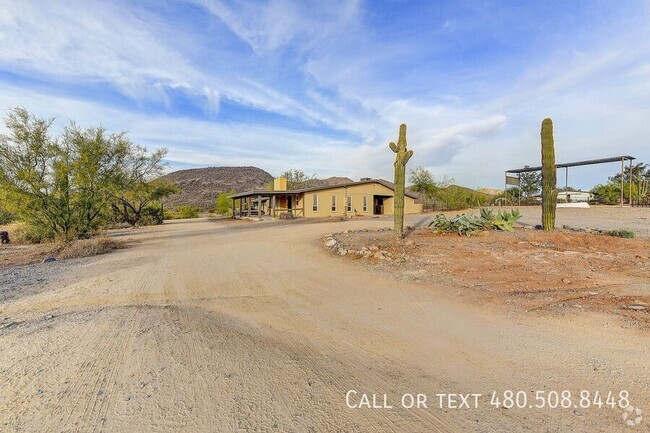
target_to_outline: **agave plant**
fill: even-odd
[[[514,224],[522,217],[518,209],[514,209],[511,211],[501,210],[497,213],[497,217],[490,221],[491,225],[498,230],[510,231],[514,231]]]
[[[510,231],[514,231],[514,225],[521,217],[519,210],[515,210],[509,211],[500,209],[496,214],[489,208],[479,207],[480,212],[480,216],[469,214],[456,215],[456,217],[449,219],[443,214],[437,214],[429,225],[434,230],[444,232],[458,232],[459,235],[471,236],[481,230],[493,228],[497,230]]]

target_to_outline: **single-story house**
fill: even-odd
[[[350,216],[393,214],[394,206],[394,184],[382,179],[364,179],[360,181],[341,184],[300,189],[296,190],[287,190],[287,179],[277,177],[274,181],[274,190],[265,190],[242,192],[230,196],[233,201],[233,214],[238,214],[244,216],[259,216],[261,209],[261,214],[276,217],[283,213],[290,213],[294,216],[311,217]],[[405,192],[405,201],[404,210],[405,214],[422,213],[422,204],[415,203],[417,196],[409,192]]]

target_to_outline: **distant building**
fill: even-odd
[[[350,182],[337,185],[323,186],[294,190],[287,190],[287,180],[283,178],[277,178],[274,182],[274,189],[267,191],[251,191],[235,194],[229,197],[233,200],[233,213],[245,216],[259,216],[260,212],[264,215],[278,216],[282,213],[291,212],[294,216],[315,217],[378,215],[392,215],[394,210],[394,184],[382,179],[367,179],[357,182]],[[406,190],[405,195],[404,214],[422,213],[422,204],[414,202],[418,196]]]
[[[559,191],[557,199],[558,203],[567,203],[588,202],[592,201],[595,197],[590,192],[584,191]],[[541,201],[541,194],[534,196],[539,201]]]

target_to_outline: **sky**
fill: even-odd
[[[167,147],[170,169],[215,166],[257,166],[275,175],[293,167],[322,177],[335,176],[392,178],[394,156],[387,144],[396,140],[400,123],[408,124],[408,147],[415,152],[408,167],[426,166],[438,180],[446,176],[467,187],[502,187],[504,170],[540,164],[540,123],[546,116],[554,120],[557,163],[629,154],[649,163],[650,157],[650,0],[497,1],[313,0],[226,1],[214,0],[66,1],[0,0],[0,115],[19,105],[42,117],[56,117],[55,132],[73,120],[81,126],[103,126],[112,131],[128,131],[132,140],[151,148]],[[585,189],[604,181],[621,167],[611,165],[572,169],[568,184]]]

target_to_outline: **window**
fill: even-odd
[[[363,212],[367,212],[368,208],[368,198],[367,196],[363,196]]]
[[[352,211],[352,197],[348,195],[346,198],[347,203],[346,204],[347,211],[350,212]]]
[[[336,195],[332,195],[332,199],[331,208],[332,212],[336,212],[337,208],[337,204]]]
[[[313,203],[312,207],[314,212],[318,212],[318,196],[319,195],[315,194],[313,196]]]

